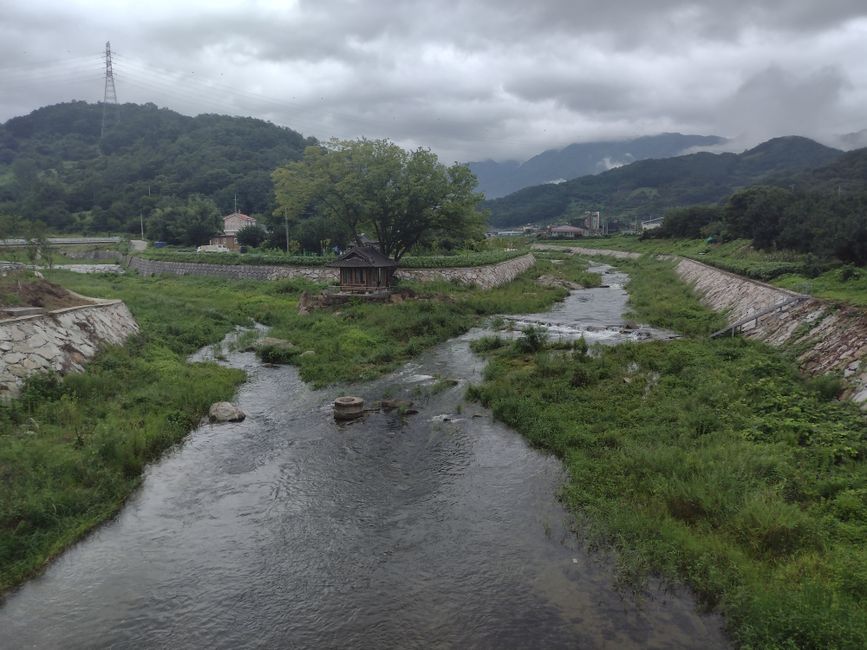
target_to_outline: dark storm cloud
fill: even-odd
[[[75,98],[98,100],[102,95],[100,52],[106,39],[113,43],[119,100],[155,103],[186,112],[222,112],[260,116],[318,137],[389,137],[407,146],[429,145],[448,159],[526,158],[544,148],[598,138],[626,137],[668,130],[712,132],[756,141],[786,132],[822,137],[863,130],[867,80],[867,13],[862,0],[731,0],[720,2],[622,0],[607,3],[585,0],[459,0],[384,2],[345,0],[167,2],[7,1],[0,27],[0,120],[29,111],[37,106]]]

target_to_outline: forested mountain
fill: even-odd
[[[724,199],[738,189],[776,179],[779,184],[798,173],[825,165],[839,158],[843,152],[802,137],[790,136],[770,140],[740,154],[726,153],[719,154],[699,153],[665,159],[640,161],[593,176],[586,176],[556,185],[549,184],[526,188],[509,196],[485,203],[491,212],[490,223],[499,227],[509,227],[531,222],[549,222],[580,214],[587,210],[599,210],[606,214],[624,218],[658,216],[671,207],[713,203]]]
[[[725,139],[717,136],[685,135],[678,133],[665,133],[628,140],[575,143],[561,149],[548,150],[522,163],[516,161],[496,162],[492,160],[467,163],[479,180],[479,190],[490,199],[502,197],[529,186],[572,179],[582,176],[596,174],[640,160],[676,156],[693,147],[706,147],[724,143]]]
[[[170,201],[184,201],[193,194],[212,199],[224,214],[233,210],[235,194],[239,210],[252,214],[270,213],[274,204],[271,174],[278,165],[301,158],[305,147],[316,142],[291,130],[256,119],[207,114],[191,117],[152,105],[124,104],[110,109],[103,138],[101,134],[103,107],[99,104],[72,102],[41,108],[26,116],[12,118],[0,127],[0,213],[14,214],[26,221],[40,220],[56,231],[100,232],[119,231],[138,232],[140,211],[146,217],[156,208]]]
[[[794,175],[789,175],[778,179],[774,184],[789,186],[793,185],[800,189],[810,191],[846,193],[867,191],[867,147],[847,152],[837,158],[829,164]]]

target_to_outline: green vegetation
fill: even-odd
[[[178,262],[232,265],[250,265],[323,266],[337,257],[333,255],[291,255],[278,251],[238,253],[232,252],[203,252],[199,253],[189,250],[166,248],[149,248],[136,254],[137,257],[154,260]]]
[[[689,339],[598,348],[589,355],[581,345],[572,352],[490,339],[475,346],[490,358],[484,383],[470,391],[500,419],[522,432],[530,441],[561,456],[571,476],[563,495],[591,542],[615,546],[624,578],[636,580],[652,572],[689,584],[705,607],[718,607],[726,616],[731,634],[739,646],[749,648],[861,648],[867,644],[867,470],[864,463],[867,449],[863,418],[854,406],[827,400],[835,394],[824,382],[801,379],[794,364],[778,351],[739,339],[709,340]],[[629,287],[639,319],[669,326],[671,315],[655,313],[655,303],[666,299],[671,271],[645,261]],[[704,313],[697,301],[677,298],[695,335],[704,333],[712,316]]]
[[[630,274],[630,279],[626,288],[630,295],[630,312],[627,317],[678,332],[690,336],[705,337],[726,326],[726,321],[724,315],[709,310],[701,305],[689,287],[679,280],[673,269],[675,261],[662,261],[647,257],[639,260],[619,260],[616,265]]]
[[[835,259],[859,265],[867,264],[867,186],[845,194],[837,192],[796,191],[772,186],[754,186],[735,193],[720,207],[700,206],[668,211],[661,227],[645,233],[645,237],[660,238],[685,238],[710,237],[724,241],[740,238],[750,239],[754,248],[769,251],[781,250],[812,254],[823,260]]]
[[[826,272],[814,277],[798,274],[788,274],[780,276],[774,281],[775,285],[834,301],[838,301],[862,307],[867,307],[867,269],[846,265]]]
[[[621,250],[648,254],[661,255],[673,254],[691,258],[725,270],[758,280],[768,281],[787,273],[815,274],[830,265],[826,262],[821,264],[814,256],[793,251],[766,251],[756,250],[749,240],[742,239],[719,243],[708,243],[703,239],[645,239],[632,236],[619,236],[610,238],[589,240],[584,245],[588,248]]]
[[[390,141],[361,139],[353,141],[332,140],[324,146],[311,146],[306,149],[302,160],[279,167],[273,174],[278,209],[271,228],[276,232],[284,220],[290,220],[296,229],[304,222],[317,223],[322,231],[329,233],[327,239],[343,246],[348,242],[357,242],[364,231],[373,235],[384,255],[398,260],[418,245],[445,244],[451,247],[482,238],[484,217],[476,209],[483,196],[474,192],[476,179],[466,166],[458,164],[446,168],[430,150],[421,148],[408,152]]]
[[[272,335],[290,341],[295,346],[291,352],[283,354],[283,360],[296,364],[303,379],[317,386],[333,383],[369,380],[399,366],[432,345],[458,335],[477,324],[481,317],[497,314],[532,312],[543,310],[567,294],[566,289],[541,286],[534,281],[542,273],[567,278],[582,271],[583,263],[576,260],[556,266],[544,261],[509,284],[490,290],[482,290],[451,283],[401,283],[411,297],[396,304],[373,304],[360,301],[334,309],[317,311],[308,315],[284,314],[280,322],[274,324]]]

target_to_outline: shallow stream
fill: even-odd
[[[719,617],[697,615],[690,596],[653,589],[637,595],[617,588],[611,559],[584,551],[556,495],[566,476],[558,459],[529,447],[520,435],[493,420],[485,408],[462,401],[468,382],[479,382],[484,363],[469,351],[469,341],[485,332],[476,330],[440,345],[386,378],[350,388],[369,402],[386,396],[414,400],[415,415],[375,412],[349,425],[337,425],[331,417],[331,401],[348,389],[310,390],[291,367],[265,367],[250,353],[228,352],[225,361],[250,373],[236,400],[249,417],[242,423],[200,426],[179,446],[147,469],[143,484],[117,517],[61,556],[45,573],[11,594],[0,608],[0,647],[9,648],[463,647],[726,648]],[[575,292],[552,312],[513,320],[548,324],[560,335],[608,342],[661,333],[623,328],[623,275],[607,273],[608,288]]]

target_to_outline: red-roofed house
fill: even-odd
[[[549,226],[546,230],[546,236],[549,238],[565,238],[572,239],[582,237],[586,234],[586,229],[569,225],[561,225],[559,226]]]
[[[238,231],[247,226],[256,225],[256,221],[254,218],[236,211],[223,218],[224,222],[223,232],[211,238],[210,245],[223,245],[232,250],[238,250],[238,246],[236,238]]]

